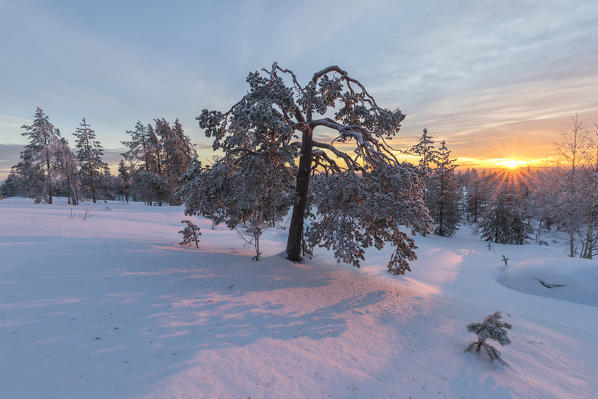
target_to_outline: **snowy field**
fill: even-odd
[[[0,398],[12,398],[485,398],[598,398],[598,260],[567,259],[560,245],[494,246],[490,249],[463,227],[453,239],[432,236],[417,239],[420,259],[412,265],[414,271],[405,277],[391,277],[384,272],[389,251],[370,251],[362,269],[336,264],[331,255],[321,252],[301,265],[284,260],[285,231],[271,229],[263,240],[264,259],[256,263],[235,233],[222,229],[210,230],[211,222],[194,217],[202,230],[200,249],[179,246],[183,208],[99,203],[90,205],[84,221],[86,204],[72,209],[60,198],[55,205],[34,205],[31,200],[8,198],[0,204]],[[475,337],[464,327],[497,310],[515,327],[509,333],[513,344],[499,348],[507,365],[491,364],[462,350]],[[500,259],[504,253],[512,266],[505,267]]]

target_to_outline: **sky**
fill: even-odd
[[[245,76],[251,71],[270,66],[274,61],[295,71],[301,81],[307,81],[315,71],[336,63],[363,83],[381,106],[401,109],[407,116],[394,146],[406,148],[415,142],[425,127],[436,140],[444,139],[462,166],[488,165],[493,160],[510,158],[540,162],[554,154],[553,145],[571,117],[578,114],[588,127],[598,122],[598,1],[348,1],[104,1],[100,2],[0,0],[0,179],[6,175],[24,143],[20,127],[30,122],[37,106],[41,107],[69,141],[83,116],[91,124],[105,148],[107,161],[117,163],[125,133],[138,120],[149,122],[156,118],[179,119],[204,159],[211,158],[210,143],[194,120],[204,108],[226,110],[246,92]]]

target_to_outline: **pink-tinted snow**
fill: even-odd
[[[7,398],[492,398],[598,398],[598,307],[510,288],[503,283],[510,270],[500,265],[503,253],[515,262],[563,255],[558,247],[496,245],[491,251],[465,227],[454,238],[418,237],[420,258],[406,277],[391,277],[383,271],[390,251],[370,251],[362,269],[336,264],[330,254],[318,251],[313,259],[297,265],[284,259],[285,230],[272,229],[263,237],[264,259],[256,263],[235,233],[218,227],[212,231],[210,221],[193,218],[202,229],[200,249],[178,246],[184,216],[181,207],[146,207],[139,204],[99,203],[90,206],[80,205],[72,211],[63,201],[53,205],[34,205],[31,200],[10,198],[0,201],[0,395]],[[473,337],[464,327],[498,309],[514,327],[510,334],[513,344],[500,349],[509,366],[501,366],[462,352]]]

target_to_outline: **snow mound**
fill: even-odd
[[[596,295],[598,284],[598,261],[575,258],[555,257],[539,257],[516,263],[505,268],[504,275],[500,277],[499,282],[511,289],[529,294],[547,297],[594,306],[598,306],[598,295]]]

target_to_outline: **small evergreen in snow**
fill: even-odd
[[[183,235],[183,240],[179,245],[188,245],[194,243],[197,249],[199,242],[199,235],[201,235],[200,228],[189,220],[182,220],[181,223],[186,223],[186,227],[182,230],[178,232]]]
[[[495,347],[485,342],[489,339],[495,340],[502,346],[512,343],[507,335],[507,330],[512,328],[511,324],[506,322],[500,321],[501,317],[501,313],[499,311],[487,316],[482,323],[472,323],[467,326],[467,330],[474,333],[478,336],[478,340],[470,344],[464,351],[472,353],[484,351],[488,356],[491,362],[492,361],[496,360],[503,364],[507,364],[501,359],[500,353]]]

